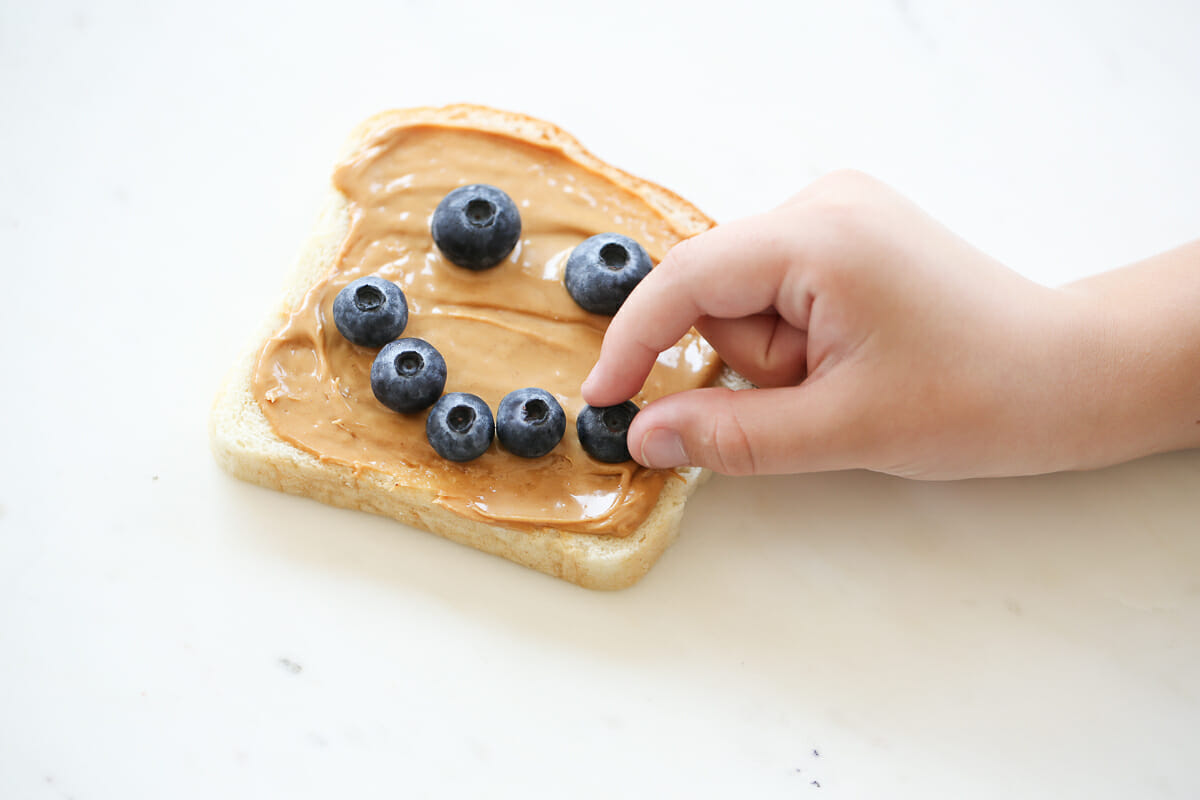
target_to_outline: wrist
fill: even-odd
[[[1057,417],[1053,425],[1062,438],[1059,469],[1094,469],[1125,460],[1141,435],[1131,426],[1130,390],[1131,375],[1123,374],[1121,350],[1127,338],[1108,298],[1101,294],[1079,286],[1055,290],[1061,302],[1063,323],[1059,331],[1063,345],[1055,379]]]
[[[1111,462],[1111,440],[1105,430],[1112,427],[1119,413],[1107,388],[1111,382],[1111,345],[1114,335],[1103,305],[1086,293],[1037,286],[1013,301],[1019,311],[999,333],[1000,346],[1009,351],[1005,373],[997,376],[1001,382],[990,387],[998,474],[1034,474],[1092,468]]]
[[[1073,468],[1102,467],[1154,453],[1200,445],[1200,330],[1190,287],[1154,274],[1158,266],[1153,259],[1141,265],[1109,273],[1058,290],[1074,309],[1077,328],[1075,351],[1081,377],[1073,404],[1081,410],[1073,424],[1078,462]]]

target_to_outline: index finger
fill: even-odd
[[[594,406],[610,406],[630,398],[641,388],[659,353],[675,344],[701,316],[732,319],[751,315],[774,307],[792,256],[777,215],[769,213],[721,225],[676,245],[631,293],[612,320],[605,335],[599,359],[580,389],[585,401]]]

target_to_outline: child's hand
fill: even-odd
[[[861,173],[843,172],[825,177],[773,212],[717,227],[675,247],[630,296],[610,325],[599,360],[581,391],[591,405],[613,405],[637,393],[657,356],[694,324],[731,367],[762,388],[738,392],[715,388],[685,392],[651,403],[636,416],[628,435],[633,458],[647,466],[701,465],[728,474],[780,473],[862,467],[909,477],[938,478],[1023,474],[1095,466],[1159,449],[1192,445],[1200,434],[1200,406],[1188,411],[1187,393],[1200,402],[1200,331],[1192,325],[1193,380],[1170,389],[1171,425],[1169,435],[1151,422],[1139,427],[1126,387],[1113,388],[1112,381],[1147,380],[1150,375],[1115,373],[1113,364],[1124,359],[1103,301],[1084,287],[1056,291],[1028,281],[967,244],[889,188]],[[1131,430],[1118,434],[1105,426],[1126,424]],[[1187,287],[1194,298],[1200,295],[1200,280]],[[1191,273],[1200,275],[1194,248]]]

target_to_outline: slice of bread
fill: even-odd
[[[279,436],[260,407],[252,389],[258,354],[314,285],[331,272],[351,226],[347,199],[334,188],[313,232],[304,245],[282,301],[232,369],[216,399],[210,421],[211,446],[219,464],[237,478],[333,505],[377,513],[591,589],[615,589],[629,586],[642,577],[677,536],[686,500],[708,474],[700,468],[685,468],[668,477],[653,509],[637,529],[625,537],[544,528],[513,528],[461,516],[436,503],[436,490],[406,485],[396,475],[331,460],[299,448]],[[707,216],[671,192],[603,163],[558,127],[522,115],[469,105],[389,111],[366,120],[348,139],[345,156],[363,149],[379,134],[399,126],[435,126],[492,132],[558,151],[626,191],[635,194],[670,223],[681,239],[701,232],[715,224]],[[719,380],[737,386],[738,379],[726,370]],[[573,419],[567,433],[574,436]]]

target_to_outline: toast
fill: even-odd
[[[549,475],[541,462],[554,458],[555,475],[586,459],[564,444],[575,436],[576,397],[567,397],[568,427],[561,454],[521,460],[501,452],[487,454],[491,470],[425,461],[413,456],[389,456],[379,449],[344,451],[305,438],[310,425],[291,435],[289,415],[323,403],[345,403],[354,394],[334,377],[332,390],[294,398],[290,387],[263,363],[298,317],[307,314],[318,338],[338,335],[325,322],[329,300],[316,295],[378,266],[413,283],[422,265],[415,256],[385,261],[386,240],[362,241],[363,212],[343,187],[335,185],[286,285],[282,301],[234,365],[215,399],[210,420],[210,441],[217,462],[236,478],[333,505],[379,514],[591,589],[622,589],[640,580],[677,536],[687,499],[708,475],[698,467],[652,472],[633,463],[597,472],[603,480],[622,482],[620,502],[633,508],[631,484],[653,489],[637,518],[612,516],[561,524],[553,516],[492,518],[487,503],[453,502],[447,483],[508,479],[510,474]],[[521,169],[552,185],[563,182],[543,177],[537,158],[578,166],[581,195],[602,187],[621,202],[589,199],[581,218],[568,224],[557,209],[530,210],[555,217],[540,228],[575,243],[594,233],[624,228],[650,239],[655,263],[672,244],[714,226],[713,220],[673,193],[602,162],[558,127],[523,115],[468,105],[388,111],[367,120],[349,136],[335,180],[396,150],[400,159],[418,151],[408,142],[433,142],[419,165],[449,185],[492,182],[490,175],[456,174],[447,166],[461,142],[486,142],[487,158],[464,151],[463,163],[473,162],[476,169]],[[442,297],[417,296],[411,319],[442,321],[479,312],[496,332],[509,324],[549,331],[546,341],[571,338],[597,348],[607,320],[558,303],[551,310],[523,316],[519,308],[479,308],[475,298],[454,306]],[[712,360],[688,379],[737,386],[740,380],[721,365],[695,332],[686,343],[691,361],[700,352]],[[338,417],[325,427],[348,446],[367,448],[358,434],[392,422],[387,417],[369,425]],[[529,262],[519,274],[521,258],[534,258],[536,230],[504,267],[524,287],[531,281]],[[428,225],[428,210],[394,215],[411,221],[412,236]],[[323,367],[333,356],[299,347],[305,361]],[[333,364],[329,369],[352,372],[371,356],[354,352],[350,364]],[[442,270],[436,251],[424,251],[425,272]],[[406,172],[388,192],[404,194],[414,177]],[[470,491],[516,496],[527,490],[497,490],[489,484]],[[578,395],[578,375],[570,376],[561,392]],[[556,258],[545,258],[533,265],[547,273],[555,268]],[[411,426],[388,441],[413,439]],[[499,281],[500,277],[462,277],[462,281]],[[423,442],[404,445],[419,455]],[[363,408],[375,398],[356,398]],[[366,258],[360,269],[350,256]],[[451,363],[450,392],[457,367]],[[638,404],[654,399],[652,390]],[[531,364],[546,360],[534,353]],[[503,508],[504,496],[492,504]]]

